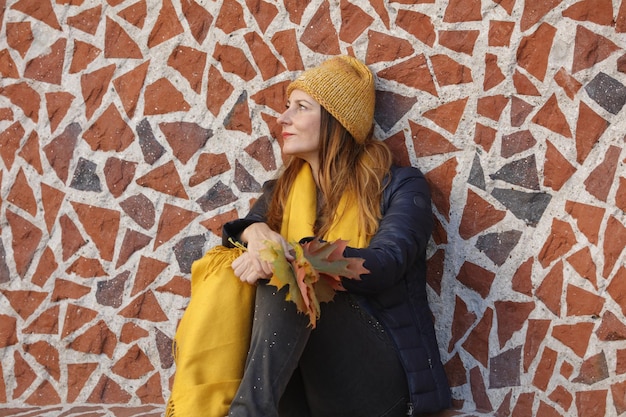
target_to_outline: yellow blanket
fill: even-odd
[[[227,415],[229,407],[241,380],[249,346],[255,295],[255,286],[243,283],[234,275],[231,264],[241,253],[242,249],[217,246],[209,251],[204,257],[193,263],[191,274],[191,299],[177,329],[174,341],[174,352],[176,372],[171,394],[165,413],[165,417],[222,417]],[[280,233],[290,242],[296,242],[305,237],[312,236],[316,213],[316,186],[309,166],[305,165],[298,175],[287,200]],[[365,237],[358,231],[356,207],[350,204],[349,199],[344,196],[341,201],[339,210],[333,226],[325,239],[332,241],[339,239],[348,240],[351,247],[364,247],[367,243]]]

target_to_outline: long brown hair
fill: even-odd
[[[385,176],[388,174],[392,159],[391,152],[384,143],[369,136],[362,144],[358,144],[347,130],[329,113],[322,106],[321,119],[319,156],[320,166],[318,176],[321,200],[314,232],[318,237],[323,237],[329,230],[333,223],[340,200],[344,194],[353,199],[349,204],[356,204],[358,208],[358,224],[362,232],[369,238],[376,232],[381,215],[380,201],[385,185]],[[286,164],[283,173],[278,177],[267,215],[267,223],[273,230],[280,231],[284,209],[289,191],[305,161],[293,156]]]

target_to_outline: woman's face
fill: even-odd
[[[320,140],[321,106],[309,95],[302,90],[294,89],[288,99],[287,108],[279,117],[278,120],[282,127],[282,131],[283,143],[282,150],[285,155],[291,155],[304,159],[312,165],[317,165],[318,159],[318,152]]]

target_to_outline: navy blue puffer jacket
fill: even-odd
[[[344,255],[348,257],[359,257],[365,259],[364,265],[371,273],[361,276],[361,280],[343,280],[344,287],[356,297],[364,308],[376,317],[387,330],[395,344],[406,373],[414,414],[435,412],[450,406],[450,390],[440,357],[426,291],[426,249],[433,227],[433,219],[429,189],[423,174],[415,167],[393,167],[381,201],[382,217],[377,233],[373,236],[367,249],[346,248]],[[266,190],[245,218],[224,225],[223,244],[230,247],[229,238],[238,236],[249,224],[265,220],[265,215],[273,184],[265,185]]]

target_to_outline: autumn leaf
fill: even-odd
[[[294,249],[294,256],[292,262],[286,259],[282,246],[275,242],[266,242],[266,248],[261,251],[262,258],[271,264],[274,272],[269,284],[280,288],[289,284],[289,292],[286,299],[292,301],[296,304],[298,311],[308,315],[311,327],[315,327],[317,320],[320,316],[320,303],[332,301],[335,292],[345,290],[341,282],[342,277],[353,279],[360,279],[360,275],[369,272],[363,265],[364,260],[360,258],[344,258],[343,252],[347,245],[347,241],[339,240],[332,242],[327,242],[319,240],[312,240],[301,245],[297,243],[291,244]]]

